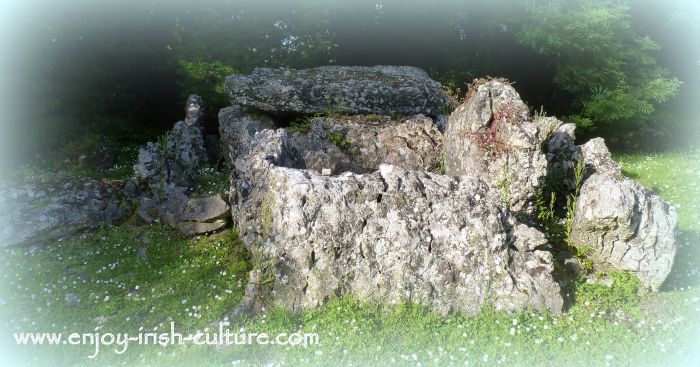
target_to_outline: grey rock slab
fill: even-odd
[[[213,195],[213,196],[194,198],[190,198],[187,202],[179,219],[183,221],[210,222],[230,215],[230,207],[221,195]]]
[[[135,181],[131,186],[132,191],[138,189],[144,189],[148,194],[162,199],[175,187],[192,187],[197,170],[209,164],[209,157],[203,132],[204,126],[204,103],[198,95],[190,95],[185,109],[186,115],[185,121],[176,122],[166,138],[158,143],[148,142],[146,146],[138,150],[138,160],[133,167]],[[138,195],[132,192],[131,196]]]
[[[221,109],[218,116],[219,122],[219,130],[221,138],[221,144],[224,152],[224,156],[232,165],[239,156],[246,154],[250,147],[250,142],[255,133],[261,130],[274,127],[275,121],[270,117],[262,113],[247,110],[240,106],[234,106]]]
[[[89,179],[72,179],[68,182],[48,184],[32,183],[17,187],[5,186],[0,189],[0,222],[4,223],[0,229],[0,246],[9,246],[23,244],[34,244],[69,236],[85,230],[95,229],[104,224],[111,225],[121,223],[131,212],[131,207],[123,195],[122,185]]]
[[[177,223],[175,227],[182,233],[187,236],[193,236],[193,235],[209,233],[222,229],[228,224],[227,220],[223,219],[218,219],[212,222],[193,222],[189,221],[181,222]]]
[[[226,77],[224,87],[233,105],[249,106],[260,110],[281,114],[286,113],[313,114],[331,111],[344,114],[400,114],[411,115],[422,114],[434,117],[442,113],[449,104],[440,84],[430,78],[427,73],[418,68],[406,66],[323,66],[309,69],[258,68],[248,75],[236,74]]]

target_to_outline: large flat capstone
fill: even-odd
[[[442,113],[449,104],[440,84],[431,79],[426,72],[418,68],[406,66],[378,66],[370,67],[324,66],[315,68],[299,70],[288,69],[257,68],[249,75],[236,74],[226,77],[224,88],[233,105],[248,106],[264,111],[279,113],[313,114],[329,112],[348,114],[402,114],[409,115],[422,114],[430,116],[436,116]]]

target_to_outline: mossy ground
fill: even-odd
[[[231,312],[242,296],[249,267],[248,256],[234,232],[192,239],[181,238],[173,229],[150,226],[107,228],[95,233],[52,243],[44,247],[25,247],[0,250],[1,263],[0,322],[3,361],[11,353],[18,358],[12,365],[154,365],[364,365],[438,366],[453,365],[486,366],[647,366],[698,365],[697,345],[700,328],[700,296],[697,267],[700,244],[700,166],[700,150],[692,149],[680,152],[651,155],[617,155],[627,174],[650,186],[678,208],[681,234],[679,252],[671,277],[660,294],[638,294],[636,278],[624,273],[612,273],[613,287],[575,282],[575,304],[562,316],[529,311],[509,316],[486,309],[479,317],[452,316],[443,318],[415,304],[390,305],[364,304],[349,298],[334,300],[322,308],[296,314],[280,310],[270,310],[265,315],[234,321],[235,328],[272,334],[298,331],[319,333],[320,345],[307,347],[245,346],[218,348],[213,346],[143,347],[132,345],[124,355],[116,355],[112,349],[102,350],[96,359],[86,358],[95,351],[91,346],[16,346],[11,333],[36,331],[119,332],[139,333],[139,328],[164,330],[172,320],[182,333],[208,328]],[[82,301],[73,307],[66,302],[66,293],[77,296]]]

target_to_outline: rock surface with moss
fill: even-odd
[[[397,119],[379,115],[359,115],[357,116],[319,117],[311,118],[308,123],[307,131],[296,131],[296,129],[288,129],[288,137],[299,150],[306,168],[321,173],[324,169],[329,170],[329,174],[339,174],[344,172],[369,173],[377,170],[381,163],[391,164],[413,170],[423,170],[434,173],[439,173],[442,147],[442,136],[432,119],[421,115]]]
[[[253,254],[253,267],[257,269],[252,279],[247,302],[296,310],[317,307],[338,296],[352,295],[362,299],[395,303],[410,301],[426,305],[441,313],[463,312],[475,315],[488,305],[507,312],[531,308],[561,312],[563,303],[559,286],[552,276],[552,254],[532,247],[513,248],[511,244],[528,242],[528,238],[517,238],[539,232],[534,228],[510,230],[514,219],[502,209],[497,192],[476,177],[451,177],[415,169],[414,162],[407,162],[406,166],[381,164],[371,173],[359,174],[351,172],[328,176],[306,169],[303,150],[281,130],[262,130],[255,135],[252,152],[236,161],[237,179],[234,186],[233,214],[243,241]]]
[[[275,120],[266,114],[254,111],[250,111],[243,107],[239,106],[232,106],[221,109],[218,116],[219,124],[219,131],[221,138],[221,146],[223,150],[224,157],[231,165],[241,155],[246,154],[250,148],[249,143],[256,132],[266,128],[273,128],[275,125]]]
[[[165,135],[156,143],[150,142],[143,148],[139,150],[138,160],[134,167],[135,178],[139,186],[157,196],[167,196],[169,192],[176,187],[187,187],[194,182],[194,176],[197,170],[208,163],[208,154],[205,146],[204,125],[204,103],[198,95],[189,95],[185,110],[186,116],[184,120],[176,123],[171,131]]]
[[[650,202],[651,206],[626,211],[628,205],[611,200],[589,201],[589,187],[599,188],[594,175],[577,173],[578,161],[592,159],[586,147],[574,144],[574,126],[540,114],[532,115],[513,87],[503,79],[488,79],[473,84],[464,103],[453,112],[443,135],[432,117],[416,116],[399,119],[377,115],[310,115],[294,121],[287,129],[271,129],[258,125],[240,136],[231,177],[232,214],[242,239],[253,254],[253,269],[246,295],[238,310],[249,312],[270,305],[296,310],[317,307],[340,295],[394,303],[408,300],[426,305],[442,313],[458,311],[475,314],[485,307],[514,311],[532,308],[562,311],[563,300],[554,269],[552,236],[543,234],[538,214],[538,199],[546,184],[556,181],[554,197],[564,197],[572,208],[561,221],[569,226],[563,240],[574,247],[580,238],[597,235],[581,224],[580,208],[615,206],[619,216],[613,227],[626,231],[620,223],[633,223],[638,217],[647,220],[645,236],[671,232],[675,227],[673,211],[636,182],[632,202]],[[319,110],[301,106],[297,89],[277,86],[290,77],[300,86],[313,83],[316,70],[290,71],[265,69],[261,74],[278,75],[279,79],[233,76],[226,80],[233,102],[261,109],[278,118],[290,112],[316,114]],[[626,269],[634,272],[655,290],[668,272],[675,246],[673,235],[657,242],[619,236],[620,248],[652,261],[635,263],[612,261],[610,256],[590,256],[595,269]],[[339,76],[338,84],[373,84],[351,73]],[[609,176],[614,167],[598,160],[594,165]],[[268,100],[281,90],[290,93],[274,105]],[[266,92],[245,90],[244,83],[253,83],[256,88],[277,88]],[[222,125],[231,124],[231,119],[222,119]],[[345,111],[357,114],[363,109]]]

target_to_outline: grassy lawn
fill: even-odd
[[[181,365],[388,365],[431,366],[458,365],[481,366],[641,366],[698,365],[697,337],[700,332],[700,276],[697,269],[700,237],[700,149],[652,155],[617,155],[627,174],[650,186],[678,208],[681,232],[678,256],[671,277],[660,294],[638,294],[636,279],[622,272],[607,275],[614,279],[614,286],[590,285],[579,279],[574,286],[576,303],[560,316],[534,312],[507,315],[486,310],[478,317],[469,318],[458,315],[443,318],[419,306],[407,304],[392,306],[360,303],[350,298],[335,300],[321,309],[295,314],[275,309],[254,318],[230,320],[235,331],[243,327],[246,332],[318,333],[320,344],[306,348],[299,346],[140,346],[132,344],[122,356],[114,352],[115,346],[105,347],[95,359],[86,358],[94,353],[94,346],[16,346],[12,332],[113,332],[168,331],[172,321],[180,334],[216,329],[216,323],[226,317],[242,297],[249,269],[248,255],[233,232],[192,239],[182,238],[172,229],[146,226],[107,228],[93,234],[54,243],[45,247],[25,247],[0,250],[0,320],[1,340],[0,364],[11,355],[16,358],[10,365],[164,366]]]

